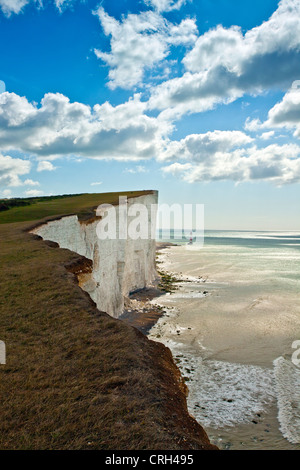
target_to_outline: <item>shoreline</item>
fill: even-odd
[[[211,296],[218,283],[214,278],[193,276],[198,272],[194,268],[192,272],[190,268],[185,270],[182,263],[184,259],[181,251],[166,250],[163,262],[163,270],[168,272],[169,276],[179,276],[180,281],[178,285],[180,292],[169,298],[161,297],[158,301],[164,310],[164,318],[160,318],[149,335],[149,339],[160,342],[171,349],[172,354],[179,368],[189,390],[188,404],[189,412],[206,430],[212,443],[224,450],[240,450],[244,449],[255,450],[271,449],[298,450],[300,445],[290,442],[281,431],[280,427],[282,423],[278,421],[278,408],[277,399],[274,390],[273,366],[256,364],[252,356],[249,362],[242,362],[240,356],[226,357],[226,350],[224,355],[216,358],[216,353],[211,347],[211,343],[203,342],[201,336],[197,335],[197,345],[198,351],[194,350],[193,344],[185,339],[193,336],[194,325],[192,321],[192,304],[188,304],[188,299],[200,298],[201,291],[194,284],[200,284],[208,290],[201,294],[208,294],[207,303],[202,305],[197,302],[197,316],[201,313],[204,322],[209,321],[214,333],[213,312],[214,302],[219,296]],[[237,380],[245,390],[250,393],[250,403],[246,403],[240,393],[241,388],[236,389],[233,385]],[[261,377],[260,383],[266,383],[263,400],[255,397],[259,389],[256,373]],[[206,417],[206,410],[210,403],[213,407],[211,413]],[[241,410],[248,413],[247,419],[240,416]],[[225,420],[220,425],[220,417],[224,414]],[[215,384],[213,379],[214,373],[219,382]],[[253,381],[247,379],[252,375]],[[227,377],[221,374],[230,373]],[[216,409],[220,410],[217,417]],[[227,422],[230,415],[231,423]],[[232,418],[236,416],[237,422]],[[184,311],[186,316],[181,316]],[[187,312],[183,309],[188,307]],[[232,414],[228,415],[231,409]]]

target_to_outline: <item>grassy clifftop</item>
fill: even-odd
[[[212,447],[200,425],[188,415],[185,396],[186,390],[169,350],[160,344],[150,341],[135,329],[99,311],[86,293],[78,287],[73,267],[85,262],[84,258],[68,250],[60,249],[29,234],[27,230],[33,220],[77,212],[89,213],[89,209],[101,203],[117,201],[118,194],[94,195],[90,194],[39,202],[20,208],[11,209],[0,214],[0,241],[1,245],[0,264],[1,293],[0,298],[0,339],[5,341],[7,349],[7,365],[0,365],[0,449],[152,449],[208,449]]]
[[[8,201],[0,200],[0,204],[6,204],[9,210],[0,211],[0,224],[37,220],[48,217],[71,214],[78,214],[79,217],[84,217],[93,214],[97,206],[105,203],[114,204],[118,203],[119,196],[136,197],[151,193],[151,191],[128,191],[130,192],[90,194],[70,195],[42,197],[36,198],[14,199],[14,204]]]

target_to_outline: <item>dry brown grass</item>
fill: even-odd
[[[98,311],[91,299],[77,285],[75,275],[65,268],[78,264],[78,256],[67,250],[63,250],[35,238],[24,230],[28,227],[28,222],[13,224],[2,224],[0,230],[1,255],[0,274],[1,289],[0,306],[0,339],[5,341],[7,349],[7,365],[0,365],[0,414],[0,449],[92,449],[119,450],[192,449],[211,448],[204,431],[187,413],[185,397],[185,387],[168,349],[162,345],[150,341],[135,329]]]

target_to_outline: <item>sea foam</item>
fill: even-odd
[[[234,426],[239,423],[247,423],[254,419],[256,415],[263,412],[268,405],[274,402],[275,396],[273,370],[256,366],[201,359],[190,356],[185,353],[179,359],[179,367],[186,378],[189,390],[188,401],[189,410],[204,427],[221,428],[228,426]]]
[[[274,362],[274,366],[275,384],[277,396],[278,410],[278,419],[280,423],[280,429],[285,438],[289,440],[292,444],[300,443],[300,369],[293,364],[291,360],[288,360],[283,357],[279,357]]]

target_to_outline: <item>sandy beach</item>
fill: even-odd
[[[260,266],[243,273],[237,256],[220,258],[218,253],[212,257],[210,247],[200,251],[195,247],[178,246],[163,249],[159,258],[159,268],[178,278],[176,291],[154,299],[150,302],[162,307],[165,313],[150,330],[149,338],[162,342],[170,348],[189,388],[188,404],[190,412],[205,428],[212,442],[224,449],[282,449],[299,450],[299,444],[290,442],[299,440],[299,415],[300,371],[292,365],[289,359],[291,344],[300,328],[300,317],[298,293],[284,284],[281,289],[273,288],[272,274],[259,272]],[[283,436],[280,427],[284,431],[292,428],[292,433]],[[280,404],[281,422],[277,421]],[[289,406],[295,408],[293,414],[289,413]]]

